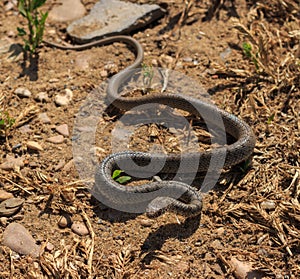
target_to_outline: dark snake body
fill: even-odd
[[[173,108],[181,109],[190,112],[196,116],[205,115],[205,121],[213,125],[225,127],[225,131],[237,140],[232,144],[222,146],[209,151],[181,154],[171,154],[166,156],[141,152],[127,151],[112,154],[103,160],[96,172],[95,179],[95,185],[91,193],[103,203],[113,208],[123,211],[137,213],[147,212],[150,217],[159,215],[167,210],[189,217],[200,214],[202,207],[202,198],[197,190],[187,184],[177,181],[166,181],[152,182],[133,187],[121,185],[112,179],[112,172],[121,165],[129,169],[134,170],[133,160],[138,165],[146,166],[151,163],[164,164],[161,172],[168,173],[175,173],[179,170],[184,173],[188,173],[192,170],[201,171],[214,170],[219,171],[220,166],[210,163],[213,156],[215,162],[222,161],[223,168],[228,168],[245,160],[252,154],[255,144],[255,137],[251,129],[245,122],[233,115],[213,105],[202,100],[176,94],[156,94],[130,98],[119,96],[119,89],[123,81],[127,79],[131,70],[139,67],[143,60],[143,50],[141,45],[132,37],[120,35],[95,41],[87,44],[69,47],[46,42],[47,45],[61,49],[82,50],[92,47],[117,42],[123,42],[133,47],[136,53],[136,58],[133,64],[124,69],[109,80],[107,94],[108,99],[114,106],[126,111],[143,104],[156,103],[163,104]],[[185,161],[185,166],[180,169],[181,161]]]

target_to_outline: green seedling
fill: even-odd
[[[142,66],[143,81],[144,85],[144,90],[143,88],[144,93],[149,92],[147,91],[151,90],[152,81],[154,76],[154,71],[152,66],[143,63]]]
[[[19,12],[27,21],[27,31],[23,28],[17,26],[18,35],[22,37],[24,42],[24,47],[25,51],[29,51],[32,55],[33,54],[37,53],[37,50],[43,39],[43,35],[46,21],[48,14],[48,12],[43,13],[38,11],[39,8],[45,4],[46,0],[18,0],[18,8]]]
[[[3,112],[0,111],[0,134],[3,134],[7,139],[10,128],[11,129],[15,122],[15,119],[11,117],[7,111]]]
[[[249,158],[245,160],[239,167],[240,170],[244,173],[245,173],[250,169],[252,162],[252,160],[253,159]]]
[[[268,117],[267,122],[268,125],[271,124],[271,123],[274,119],[275,115],[274,113],[272,114]]]
[[[121,174],[125,171],[121,170],[115,170],[112,175],[112,178],[117,182],[121,184],[123,184],[129,181],[130,179],[131,181],[131,177],[129,176],[121,176]]]
[[[242,45],[243,51],[246,56],[253,62],[256,68],[256,70],[259,70],[259,64],[257,58],[256,58],[258,54],[254,55],[253,53],[253,49],[251,44],[249,43],[244,42]]]

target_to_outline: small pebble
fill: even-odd
[[[72,168],[73,167],[75,166],[73,159],[72,158],[69,162],[64,165],[63,170],[65,172],[69,172]]]
[[[43,112],[45,113],[42,113],[38,114],[38,117],[39,119],[42,123],[47,124],[51,123],[51,121],[47,114],[48,113]]]
[[[142,219],[141,221],[140,219],[140,224],[144,227],[151,227],[153,224],[154,223],[153,220],[147,219]]]
[[[71,227],[72,231],[77,234],[81,236],[84,236],[89,234],[89,231],[85,224],[81,222],[75,222],[77,223],[73,223]]]
[[[34,141],[28,141],[27,144],[27,148],[32,150],[41,151],[43,150],[42,146],[38,143]]]
[[[58,136],[49,137],[47,140],[47,141],[55,144],[59,144],[64,142],[64,137],[61,135],[56,135]]]
[[[70,215],[64,214],[66,215],[61,216],[58,222],[58,226],[61,228],[63,228],[70,227],[72,223],[72,221]]]
[[[46,247],[45,247],[47,251],[48,249],[49,253],[51,251],[54,249],[54,245],[52,243],[48,242],[47,241]]]
[[[7,170],[12,170],[16,168],[20,168],[24,166],[24,158],[22,157],[18,157],[16,158],[13,156],[8,155],[5,160],[5,162],[4,162],[0,165],[0,169]]]
[[[61,124],[63,125],[56,126],[55,130],[62,135],[66,137],[69,137],[69,129],[67,124]]]
[[[13,194],[1,189],[0,190],[0,202],[1,202],[3,201],[14,197]]]
[[[31,127],[27,124],[28,125],[25,125],[21,126],[18,130],[23,134],[29,134],[33,133],[33,130],[29,128]]]
[[[27,98],[31,96],[32,94],[29,90],[25,88],[20,87],[18,88],[13,92],[16,94],[21,97],[25,97]]]
[[[48,102],[49,100],[48,94],[45,92],[41,92],[37,94],[34,99],[40,102]]]
[[[108,76],[108,72],[106,70],[102,70],[101,72],[100,70],[100,76],[105,78],[106,77]]]
[[[14,8],[14,4],[10,1],[9,1],[5,4],[4,9],[6,11],[8,11]]]
[[[69,89],[65,89],[65,93],[64,95],[60,94],[59,94],[55,96],[55,100],[54,100],[56,104],[56,105],[61,106],[65,106],[69,105],[69,104],[71,101],[73,97],[73,92]]]
[[[187,62],[193,62],[193,59],[190,57],[186,57],[182,59],[184,60],[182,61]]]
[[[2,244],[8,247],[17,253],[26,255],[30,255],[33,257],[38,257],[39,255],[40,248],[39,246],[35,244],[35,241],[29,232],[25,227],[20,224],[16,223],[10,223],[6,228],[3,234],[3,239]]]
[[[158,67],[158,61],[156,59],[152,59],[151,64],[153,67]]]
[[[274,210],[276,206],[275,202],[271,200],[268,200],[261,202],[261,208],[268,210]]]
[[[69,105],[70,101],[70,99],[64,95],[58,95],[55,97],[55,101],[56,105],[61,106],[65,106]]]
[[[74,21],[75,19],[82,18],[86,12],[85,7],[80,0],[61,0],[57,2],[59,3],[59,5],[55,5],[50,11],[49,16],[50,19],[54,21],[63,22]]]
[[[0,217],[0,222],[1,226],[5,227],[7,224],[8,218],[6,217]]]
[[[53,78],[49,80],[49,83],[54,83],[59,82],[59,79],[55,78]]]
[[[9,217],[13,215],[20,210],[24,202],[24,200],[19,198],[10,198],[0,203],[0,216]]]
[[[221,228],[217,228],[216,231],[218,234],[218,235],[222,236],[223,235],[225,231],[224,227],[219,227]]]
[[[57,165],[54,167],[55,171],[57,171],[63,168],[65,165],[66,164],[64,159],[60,159]]]

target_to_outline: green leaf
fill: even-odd
[[[115,170],[112,175],[112,178],[115,179],[120,176],[121,172],[122,173],[124,172],[121,170]]]
[[[252,52],[251,54],[252,49],[252,45],[249,43],[244,42],[242,45],[243,50],[245,54],[248,58],[251,58],[252,56]]]
[[[132,179],[131,178],[130,176],[120,176],[122,177],[118,177],[118,178],[114,180],[117,182],[121,184],[123,184]]]
[[[18,35],[21,36],[25,36],[26,34],[26,32],[23,28],[17,27]]]
[[[26,13],[24,5],[24,0],[19,0],[18,3],[18,9],[20,14],[24,17],[26,17]]]
[[[274,113],[268,117],[267,124],[271,124],[271,123],[274,119],[275,115]]]
[[[46,0],[32,0],[32,10],[36,10],[37,9],[43,5],[45,4]]]

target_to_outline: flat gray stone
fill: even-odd
[[[80,0],[60,0],[56,3],[60,4],[56,6],[49,12],[49,18],[53,20],[54,21],[62,22],[71,21],[80,18],[84,15],[86,11],[84,6],[81,2]]]
[[[8,247],[19,254],[30,255],[34,257],[38,257],[40,249],[40,247],[39,246],[35,244],[35,241],[27,229],[20,224],[16,223],[10,223],[6,228],[3,234],[3,239],[2,244]]]
[[[67,33],[78,43],[84,43],[101,38],[102,37],[128,33],[145,26],[164,15],[164,11],[158,5],[154,4],[153,5],[145,4],[141,5],[117,0],[101,0],[97,2],[88,15],[71,23],[67,29]]]

